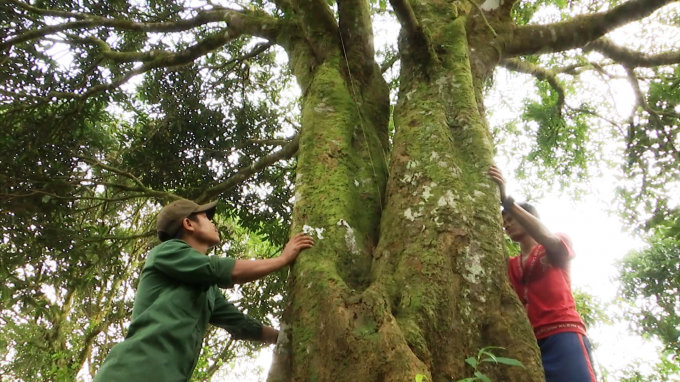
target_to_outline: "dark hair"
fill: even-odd
[[[540,216],[537,210],[534,206],[527,202],[518,202],[520,203],[516,203],[516,204],[535,217],[540,219]],[[503,215],[504,214],[508,212],[503,211]]]
[[[536,208],[532,205],[527,202],[522,202],[518,203],[518,205],[531,214],[537,218],[540,218],[539,214]]]
[[[173,239],[177,239],[181,240],[184,236],[184,232],[183,225],[181,225],[179,229],[174,234],[170,234],[166,232],[159,232],[158,235],[161,242],[162,242]],[[197,222],[198,222],[198,215],[197,213],[193,213],[186,217],[192,221]]]

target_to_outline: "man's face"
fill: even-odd
[[[505,213],[501,216],[503,216],[504,229],[506,233],[512,241],[519,242],[526,235],[526,231],[514,220],[510,214]]]
[[[200,213],[196,215],[196,222],[189,219],[185,219],[185,224],[188,223],[192,229],[187,232],[187,234],[192,236],[196,239],[209,245],[210,248],[220,243],[220,235],[214,223],[207,217],[205,213]]]

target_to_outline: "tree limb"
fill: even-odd
[[[58,11],[49,11],[34,7],[17,0],[9,0],[25,9],[45,16],[75,18],[79,20],[31,30],[21,34],[0,44],[0,51],[5,50],[12,46],[48,35],[69,30],[80,29],[88,29],[100,27],[112,28],[118,30],[162,33],[183,32],[205,24],[217,22],[227,22],[230,27],[232,23],[244,33],[271,40],[278,36],[278,21],[264,12],[248,12],[223,8],[218,10],[202,11],[195,18],[170,22],[154,22],[144,23],[121,19],[116,19],[77,13]]]
[[[248,179],[258,172],[271,165],[283,159],[290,159],[297,151],[299,147],[299,137],[297,134],[290,142],[280,150],[265,157],[261,158],[249,166],[240,169],[237,173],[221,183],[205,191],[196,201],[199,204],[204,203],[210,200],[224,192],[232,188]]]
[[[590,42],[598,39],[613,30],[626,24],[645,18],[660,8],[678,0],[630,0],[625,3],[607,11],[586,15],[578,16],[568,21],[544,25],[538,25],[524,26],[516,28],[506,46],[505,57],[512,57],[567,50],[581,47]]]
[[[76,196],[63,196],[59,195],[49,192],[41,190],[31,190],[33,191],[23,194],[0,194],[0,200],[7,201],[15,198],[36,196],[39,195],[48,196],[52,198],[64,200],[89,200],[107,202],[111,202],[126,201],[132,199],[144,197],[149,197],[150,195],[141,194],[131,195],[123,197],[112,198],[102,197]]]
[[[229,66],[237,64],[253,58],[266,51],[275,44],[269,42],[267,43],[261,43],[256,45],[250,52],[245,54],[242,56],[231,59],[223,64],[215,66],[207,66],[208,69],[215,70],[221,70]]]
[[[79,238],[84,242],[99,242],[107,240],[118,240],[123,241],[151,237],[155,236],[158,233],[154,230],[155,231],[151,231],[139,234],[123,236],[111,235],[103,235],[85,238]]]
[[[353,76],[359,76],[359,78],[366,78],[371,75],[374,67],[375,58],[375,52],[373,44],[373,31],[370,12],[370,6],[368,0],[338,0],[339,27],[341,40],[346,58],[352,72]]]
[[[119,169],[112,166],[107,165],[101,162],[94,158],[78,156],[77,158],[92,166],[98,167],[102,169],[130,179],[139,187],[146,190],[147,188],[139,178],[128,172]]]
[[[565,92],[564,87],[557,77],[557,73],[555,71],[541,67],[532,63],[512,58],[514,59],[506,59],[501,61],[500,65],[510,70],[531,75],[542,81],[547,81],[558,94],[558,101],[557,105],[560,115],[565,105]]]
[[[578,113],[584,113],[598,118],[606,122],[616,128],[623,134],[620,124],[592,110],[583,107],[575,108],[571,107],[567,105],[568,108],[572,111]]]
[[[588,44],[583,48],[584,52],[596,51],[611,59],[628,67],[650,67],[675,64],[680,63],[680,51],[672,52],[666,52],[652,55],[632,50],[625,47],[618,46],[608,39],[603,37]]]
[[[399,54],[394,54],[394,55],[390,57],[382,63],[380,67],[381,73],[384,73],[392,67],[400,58]]]
[[[211,380],[212,377],[222,364],[220,361],[227,359],[229,354],[232,350],[232,346],[234,341],[232,336],[230,338],[225,346],[219,354],[215,359],[215,363],[209,367],[206,374],[207,380]]]
[[[511,18],[512,8],[521,0],[506,0],[501,2],[500,12],[501,16],[505,19],[509,19]]]
[[[230,154],[236,151],[247,147],[253,145],[283,146],[291,142],[291,139],[248,139],[244,143],[233,146],[226,150],[218,150],[207,148],[202,148],[200,149],[209,152],[216,152]]]
[[[169,55],[165,55],[148,62],[135,69],[128,71],[125,75],[117,77],[110,83],[100,84],[92,87],[82,93],[49,91],[45,97],[37,96],[33,96],[21,93],[15,93],[15,95],[45,100],[49,100],[49,98],[70,98],[84,100],[97,94],[115,89],[124,84],[132,78],[136,76],[157,68],[179,66],[188,64],[192,62],[196,59],[222,46],[240,35],[240,31],[230,28],[225,31],[220,32],[208,37],[196,44],[182,51]]]
[[[409,0],[389,0],[402,27],[405,31],[412,45],[417,46],[417,44],[423,44],[423,49],[428,50],[428,39],[417,19],[409,2]]]
[[[325,0],[296,0],[292,2],[298,13],[302,14],[304,19],[304,26],[309,27],[310,26],[318,31],[330,32],[333,37],[337,36],[338,29],[338,25],[335,19],[333,12]]]

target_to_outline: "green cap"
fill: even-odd
[[[180,199],[170,203],[162,208],[157,217],[157,232],[160,239],[163,240],[161,233],[165,233],[165,236],[174,236],[180,228],[184,219],[195,213],[205,212],[209,220],[212,219],[215,213],[216,206],[218,202],[216,201],[202,205],[186,199]]]

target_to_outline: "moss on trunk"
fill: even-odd
[[[476,23],[468,22],[469,5],[458,7],[431,2],[416,11],[429,17],[424,29],[434,49],[422,50],[411,46],[405,35],[399,40],[402,57],[401,85],[395,115],[395,133],[392,151],[386,154],[388,98],[385,84],[377,69],[361,78],[361,82],[353,82],[341,50],[326,53],[322,62],[300,44],[291,46],[291,65],[304,91],[293,230],[313,232],[318,245],[301,255],[290,273],[288,303],[282,323],[285,334],[279,339],[268,381],[413,381],[416,374],[425,374],[433,381],[453,381],[470,376],[473,371],[464,361],[485,346],[501,346],[507,349],[500,355],[521,360],[528,369],[488,365],[481,370],[494,380],[513,381],[543,381],[543,374],[535,339],[522,307],[508,283],[497,191],[486,173],[493,159],[491,138],[483,115],[480,85],[496,57],[490,54],[476,56],[477,67],[471,67],[469,40],[465,29]],[[495,52],[488,45],[480,46],[480,52]],[[420,54],[436,54],[424,62]],[[469,39],[483,45],[489,39]],[[386,155],[390,155],[388,175]]]

